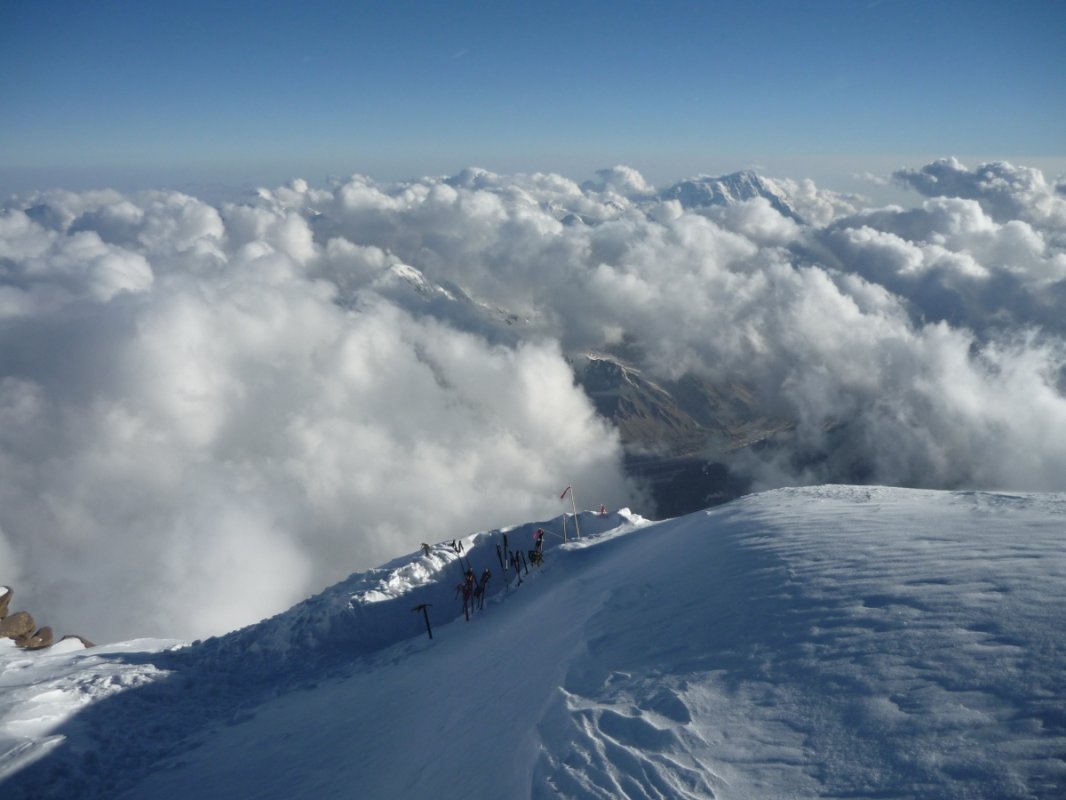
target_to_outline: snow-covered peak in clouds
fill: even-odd
[[[677,199],[685,209],[696,209],[711,206],[728,206],[760,198],[765,198],[778,213],[797,222],[804,222],[791,204],[787,193],[772,179],[764,178],[749,170],[719,177],[699,176],[676,183],[662,192],[661,197],[666,200]]]
[[[1058,796],[1064,772],[1066,658],[1059,643],[1066,600],[1065,495],[917,491],[874,487],[824,486],[765,493],[655,525],[627,514],[582,514],[581,537],[561,543],[562,518],[462,537],[462,556],[445,541],[351,578],[276,617],[231,635],[174,650],[172,642],[140,641],[85,650],[22,654],[0,646],[0,788],[5,798],[140,799],[325,796],[432,798],[507,797],[633,798],[966,797],[1001,800]],[[488,601],[466,621],[455,589],[468,565],[478,574],[491,569]],[[495,548],[532,549],[538,526],[548,530],[543,566],[504,572]]]
[[[431,284],[419,270],[406,264],[397,263],[388,267],[382,275],[370,284],[373,289],[380,291],[387,291],[398,286],[405,286],[425,297],[430,297],[437,295],[450,300],[455,300],[454,296],[444,288]]]

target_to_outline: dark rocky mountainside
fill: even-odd
[[[575,363],[576,378],[600,414],[617,426],[627,453],[626,464],[628,473],[647,482],[655,500],[659,517],[676,516],[733,499],[749,489],[748,483],[729,469],[727,454],[760,443],[789,428],[789,422],[763,417],[752,390],[736,382],[721,387],[689,374],[676,381],[654,381],[637,369],[611,356],[595,355]]]

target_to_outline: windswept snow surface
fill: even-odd
[[[476,572],[492,567],[491,600],[467,623],[453,594],[461,573],[456,554],[443,543],[350,579],[270,620],[229,635],[175,649],[172,642],[143,642],[68,652],[0,650],[0,796],[6,798],[435,798],[1056,798],[1066,794],[1066,497],[828,486],[770,492],[655,525],[628,514],[581,515],[582,539],[565,544],[550,536],[543,568],[506,584],[495,555],[501,530],[467,536],[462,542]],[[507,530],[511,547],[531,548],[535,523]],[[430,602],[431,641],[414,606]]]

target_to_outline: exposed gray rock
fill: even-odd
[[[27,650],[41,650],[52,646],[56,640],[52,627],[47,626],[37,628],[35,620],[30,613],[23,611],[8,614],[9,606],[14,594],[13,588],[0,586],[0,638],[12,638],[17,646]],[[68,635],[59,640],[74,638],[79,639],[86,648],[95,647],[94,643],[83,637]]]
[[[35,629],[35,622],[32,616],[28,612],[20,611],[6,617],[0,621],[0,637],[16,639],[30,635]]]
[[[15,641],[17,645],[27,650],[34,650],[43,649],[49,647],[53,644],[54,635],[51,627],[46,626],[37,630],[33,636],[23,637]]]

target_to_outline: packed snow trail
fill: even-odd
[[[15,655],[0,663],[0,687],[9,690],[0,699],[0,786],[11,787],[15,797],[109,798],[150,771],[158,759],[196,744],[204,729],[217,725],[228,726],[247,718],[251,710],[271,698],[317,686],[321,680],[350,673],[353,663],[397,642],[418,638],[425,627],[410,611],[415,605],[429,602],[436,626],[462,617],[461,603],[453,595],[465,564],[496,566],[494,543],[507,540],[512,547],[532,547],[534,530],[562,531],[562,517],[464,537],[462,559],[446,542],[394,560],[380,568],[356,574],[276,616],[226,635],[189,645],[173,640],[138,640],[73,653],[65,646],[42,652],[39,657],[10,648]],[[640,518],[626,511],[604,515],[583,514],[582,528],[590,533],[648,524]],[[513,571],[499,573],[486,592],[490,598],[515,591]],[[27,767],[48,752],[56,765]],[[151,736],[144,736],[143,723],[149,722]],[[62,733],[48,734],[51,729],[61,725]],[[60,651],[71,654],[62,659],[54,658]]]
[[[928,492],[858,486],[772,491],[662,524],[635,525],[554,548],[522,588],[503,590],[468,624],[452,596],[452,623],[435,623],[431,641],[408,603],[365,610],[404,618],[405,632],[341,663],[342,646],[329,637],[316,640],[328,659],[303,652],[313,638],[295,622],[307,608],[172,655],[187,659],[170,677],[90,705],[55,733],[69,737],[31,768],[35,775],[80,774],[79,796],[154,800],[227,797],[582,798],[1047,798],[1064,796],[1066,784],[1066,496]],[[171,731],[159,723],[150,686],[182,680],[190,696],[171,696],[173,718],[195,720],[213,696],[227,713]],[[118,728],[147,741],[129,754],[97,745],[93,734]],[[24,770],[3,785],[4,797],[63,796],[24,790]],[[366,590],[412,561],[404,558],[373,578],[354,576]],[[457,576],[444,571],[440,591],[453,591]],[[307,603],[327,609],[330,590]],[[301,647],[281,646],[289,634]]]

